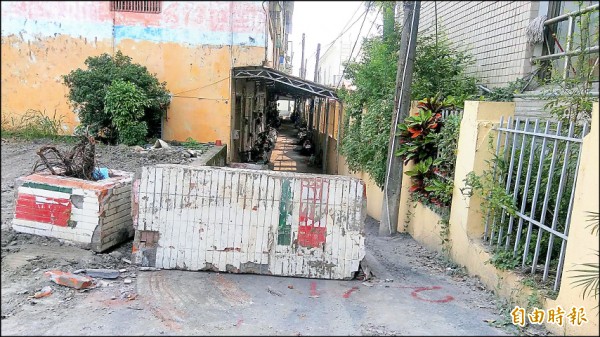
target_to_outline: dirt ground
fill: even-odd
[[[366,221],[367,253],[375,259],[376,277],[368,282],[320,280],[268,276],[163,270],[159,271],[143,271],[123,260],[131,259],[131,241],[109,252],[98,254],[61,240],[18,233],[10,228],[14,207],[14,182],[17,177],[30,173],[36,159],[35,151],[48,141],[3,140],[1,152],[2,164],[1,295],[2,334],[29,335],[175,335],[198,334],[223,335],[505,335],[517,334],[546,335],[541,329],[519,331],[510,323],[506,308],[478,279],[468,276],[460,269],[446,263],[436,254],[425,249],[408,235],[376,237],[378,222],[371,218]],[[98,166],[130,171],[142,166],[157,163],[185,163],[191,160],[180,152],[163,150],[156,152],[140,153],[129,147],[97,146]],[[125,269],[117,280],[98,280],[97,287],[89,290],[76,290],[51,283],[43,274],[47,270],[73,271],[88,268]],[[36,299],[31,296],[45,286],[52,286],[53,292],[50,296]]]

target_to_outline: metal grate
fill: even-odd
[[[111,1],[111,11],[135,12],[146,13],[161,13],[161,1]]]
[[[502,118],[498,127],[494,165],[494,180],[505,188],[505,192],[511,197],[516,210],[511,216],[505,207],[501,212],[492,212],[488,209],[485,225],[484,238],[490,245],[508,252],[512,251],[513,259],[520,261],[524,272],[530,268],[530,273],[543,272],[542,282],[547,282],[549,278],[554,278],[554,291],[559,287],[567,242],[577,175],[579,167],[582,141],[588,130],[588,122],[580,125],[571,122],[568,126],[561,122],[511,118],[506,121]]]

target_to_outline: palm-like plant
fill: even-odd
[[[578,273],[570,277],[575,280],[571,283],[576,287],[583,287],[582,296],[583,299],[592,296],[597,300],[599,293],[600,263],[583,263],[576,265],[580,267],[572,271]],[[600,220],[599,212],[589,212],[588,221],[592,222],[585,228],[591,228],[592,235],[598,235]],[[595,254],[600,260],[600,253],[596,250]],[[594,309],[598,309],[597,305]],[[598,315],[598,311],[595,313]]]

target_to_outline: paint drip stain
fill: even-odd
[[[319,294],[317,291],[317,287],[316,282],[312,281],[310,285],[310,293],[312,297],[316,297],[320,295]]]
[[[355,290],[359,290],[359,287],[355,286],[356,287],[353,287],[347,291],[343,294],[343,298],[349,298],[352,292],[357,291]]]

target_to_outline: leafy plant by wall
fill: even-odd
[[[114,56],[106,54],[88,57],[85,62],[87,69],[75,69],[63,77],[64,83],[69,89],[68,97],[81,122],[81,126],[88,129],[91,134],[104,135],[107,141],[112,143],[116,141],[117,135],[111,113],[105,109],[105,99],[108,89],[115,80],[120,80],[134,84],[147,97],[147,103],[143,109],[143,115],[137,122],[145,122],[147,126],[147,137],[160,136],[161,119],[166,111],[170,101],[170,97],[165,82],[159,82],[155,74],[150,74],[146,67],[132,62],[131,58],[118,51]],[[132,132],[141,133],[143,129],[139,123]]]
[[[474,62],[474,57],[465,50],[459,48],[451,43],[444,33],[439,33],[437,39],[434,34],[427,34],[419,35],[417,40],[416,55],[414,66],[414,72],[411,93],[412,100],[420,100],[429,97],[434,97],[439,94],[441,98],[447,99],[450,96],[454,97],[456,105],[462,107],[465,100],[472,98],[477,94],[478,90],[476,86],[477,78],[469,74],[468,69]]]
[[[145,93],[133,83],[120,80],[116,80],[108,87],[104,102],[106,112],[112,117],[112,125],[116,129],[119,143],[127,145],[137,145],[144,142],[148,132],[147,124],[145,121],[141,121],[144,116],[144,110],[150,103]]]
[[[384,187],[390,130],[393,112],[400,34],[397,26],[393,35],[387,29],[387,37],[379,36],[364,40],[362,57],[359,61],[348,64],[345,76],[352,81],[356,89],[352,90],[341,89],[339,95],[344,103],[344,123],[341,152],[346,158],[349,169],[354,172],[361,171],[367,172],[379,187]],[[468,74],[467,69],[473,60],[469,53],[456,49],[441,33],[436,47],[435,36],[425,35],[418,37],[412,91],[412,99],[420,100],[437,96],[456,106],[462,106],[465,99],[473,98],[477,91],[475,84],[476,78]]]

